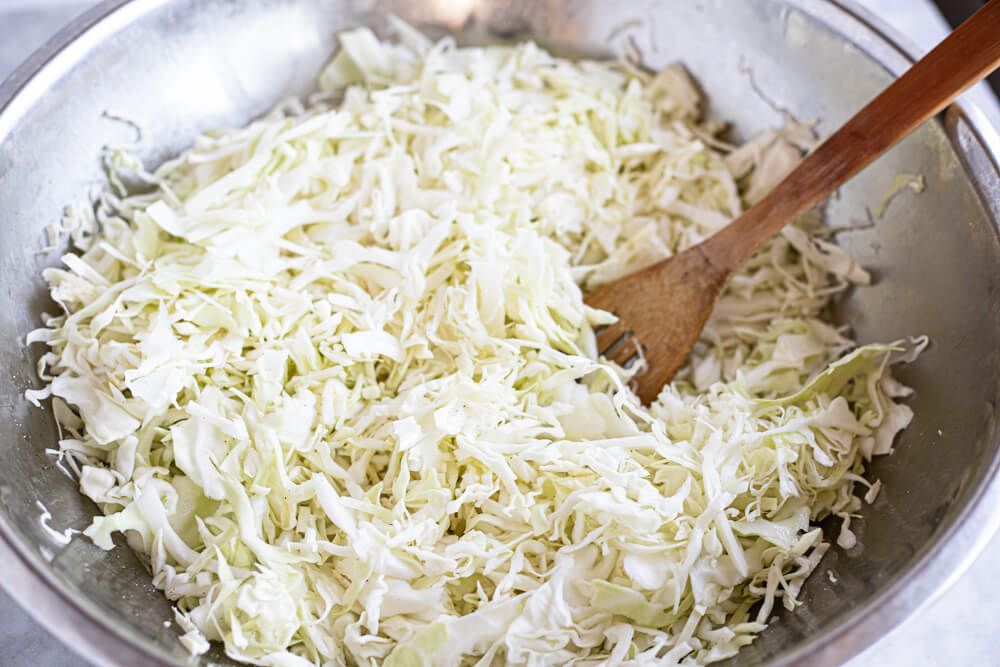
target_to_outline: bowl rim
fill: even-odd
[[[1000,525],[1000,426],[993,427],[994,457],[963,507],[956,509],[953,520],[938,527],[927,544],[873,597],[851,613],[842,615],[829,628],[774,656],[772,665],[839,665],[867,648],[948,589],[980,555]],[[164,650],[130,627],[117,626],[102,616],[95,602],[63,587],[57,575],[41,560],[0,510],[0,562],[5,570],[1,584],[36,621],[82,656],[98,665],[148,665],[160,667],[175,665]],[[8,136],[20,118],[54,83],[106,39],[170,0],[106,0],[80,15],[39,48],[0,85],[0,143]],[[920,49],[854,0],[775,0],[847,37],[893,76],[898,76],[919,58]],[[948,129],[962,122],[986,157],[988,176],[1000,184],[1000,133],[968,97],[962,97],[947,109],[943,120]],[[992,216],[994,235],[1000,222],[1000,189],[977,188],[980,201]],[[954,145],[953,132],[946,133]]]

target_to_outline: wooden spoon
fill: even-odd
[[[983,78],[1000,64],[1000,0],[990,1],[825,141],[764,198],[710,238],[682,252],[598,288],[584,298],[588,305],[615,313],[620,320],[597,333],[598,349],[608,358],[623,364],[635,358],[640,347],[649,367],[637,377],[637,392],[644,404],[651,401],[684,363],[728,278],[767,240],[802,212],[817,203],[926,120],[941,110],[963,91]]]

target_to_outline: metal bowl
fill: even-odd
[[[84,201],[102,181],[101,147],[134,143],[149,164],[182,150],[199,130],[247,121],[284,96],[307,93],[342,29],[365,23],[382,29],[390,11],[433,33],[456,32],[467,42],[532,38],[564,54],[604,55],[633,51],[652,69],[681,59],[708,93],[711,115],[733,120],[737,136],[782,124],[784,109],[801,119],[819,118],[821,133],[836,127],[909,65],[911,57],[853,4],[823,0],[537,0],[258,0],[117,0],[104,3],[61,33],[0,87],[0,315],[0,453],[0,568],[3,583],[41,622],[96,664],[192,664],[177,641],[169,606],[135,556],[124,547],[107,553],[65,528],[84,529],[96,509],[46,452],[58,439],[51,415],[27,405],[22,392],[39,384],[33,368],[39,349],[27,349],[22,341],[51,305],[38,273],[58,261],[59,252],[43,253],[45,225],[58,219],[64,203]],[[1000,374],[1000,172],[1000,140],[973,108],[960,104],[925,126],[843,188],[828,208],[831,222],[855,227],[838,238],[877,277],[876,285],[853,292],[835,307],[837,318],[852,324],[860,341],[890,341],[908,334],[929,334],[935,344],[901,376],[917,390],[911,402],[917,417],[898,443],[897,453],[871,466],[885,486],[874,506],[864,509],[857,548],[831,551],[803,590],[804,603],[795,613],[780,614],[758,641],[740,653],[732,664],[839,664],[879,637],[953,580],[978,553],[1000,521],[996,404]],[[927,189],[920,196],[906,191],[892,200],[879,220],[871,217],[899,172],[923,173]],[[225,657],[209,653],[202,664]]]

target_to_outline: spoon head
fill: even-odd
[[[632,363],[641,356],[646,361],[646,368],[634,378],[636,392],[644,404],[650,403],[685,362],[730,274],[730,270],[714,262],[703,246],[697,245],[669,258],[602,286],[588,295],[585,300],[589,306],[614,313],[619,320],[597,333],[598,349],[602,355],[622,365]]]

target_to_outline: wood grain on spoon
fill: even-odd
[[[585,298],[588,305],[618,314],[619,321],[598,333],[598,349],[609,358],[625,364],[641,345],[649,367],[637,377],[637,393],[644,403],[650,402],[682,366],[730,275],[740,267],[758,248],[794,218],[821,200],[926,120],[940,111],[964,90],[983,78],[1000,64],[1000,0],[990,1],[825,141],[765,197],[730,224],[701,243],[664,260],[598,288]]]

